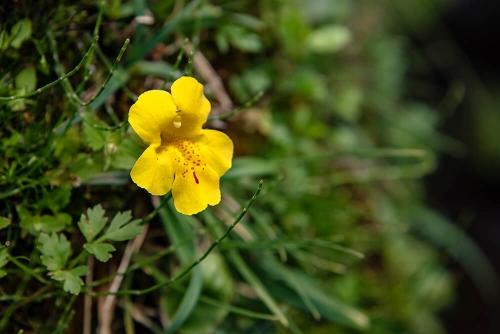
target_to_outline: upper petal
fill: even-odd
[[[204,95],[203,91],[203,87],[195,78],[184,76],[175,81],[171,86],[172,97],[178,110],[178,115],[180,116],[182,126],[176,131],[182,135],[193,135],[200,131],[202,126],[207,120],[211,107],[209,102]]]
[[[130,173],[132,180],[140,187],[145,189],[153,195],[160,196],[165,194],[172,188],[172,184],[174,180],[174,176],[173,155],[170,148],[161,146],[150,145],[143,153],[136,162]]]
[[[209,166],[221,177],[232,165],[233,149],[233,143],[227,135],[219,131],[206,129],[201,132],[200,136],[194,139],[199,151],[205,162]]]
[[[146,142],[150,144],[160,145],[161,140],[160,135],[162,131],[168,127],[171,123],[176,114],[176,106],[172,97],[168,92],[160,90],[150,90],[140,95],[138,99],[131,107],[129,113],[129,122],[138,135]]]

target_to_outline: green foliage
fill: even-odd
[[[17,210],[20,220],[20,227],[24,229],[28,232],[33,235],[39,235],[40,232],[47,233],[58,232],[64,230],[71,222],[71,218],[68,214],[62,213],[57,214],[53,215],[32,215],[21,207],[18,207]]]
[[[12,27],[10,37],[10,46],[16,49],[19,49],[22,43],[30,38],[32,31],[32,22],[28,19],[23,19],[19,21]]]
[[[130,239],[140,234],[142,230],[141,220],[132,220],[132,217],[130,211],[127,211],[122,213],[118,212],[113,219],[109,227],[101,239],[116,241],[122,241]]]
[[[0,209],[0,275],[4,305],[0,322],[0,332],[28,331],[46,333],[78,332],[88,310],[76,296],[82,292],[90,297],[114,295],[111,311],[93,300],[91,314],[115,314],[108,324],[104,318],[92,319],[92,326],[121,332],[214,333],[444,333],[438,314],[452,302],[456,278],[448,269],[450,261],[461,261],[485,298],[494,291],[495,275],[479,249],[458,229],[427,207],[422,177],[434,171],[440,153],[464,154],[464,145],[438,132],[442,122],[442,104],[425,102],[408,73],[417,59],[420,70],[429,67],[395,23],[394,11],[404,12],[414,29],[437,21],[436,15],[414,0],[405,7],[396,2],[335,0],[248,1],[158,1],[61,3],[40,15],[28,5],[0,24]],[[139,94],[150,89],[163,89],[183,73],[191,47],[194,51],[192,72],[204,85],[213,110],[206,127],[224,129],[236,144],[234,164],[221,180],[222,204],[191,218],[176,213],[170,195],[157,199],[130,183],[129,173],[145,145],[127,123],[129,109]],[[492,140],[496,122],[493,104],[475,114],[475,124],[481,148],[476,151],[486,161],[496,161],[498,141]],[[123,242],[141,234],[149,223],[147,233],[132,244]],[[446,1],[432,0],[443,8]]]
[[[64,226],[56,226],[53,222],[54,217],[47,216],[39,217],[31,217],[29,216],[24,218],[22,227],[29,230],[31,227],[37,232],[42,231],[38,238],[38,248],[41,254],[40,258],[43,265],[49,270],[49,274],[54,280],[63,282],[63,290],[78,296],[84,284],[80,277],[88,274],[88,267],[84,265],[73,267],[76,262],[68,263],[72,253],[71,245],[64,234],[57,234],[53,231],[56,227],[62,230]],[[141,220],[131,220],[131,212],[117,213],[104,233],[96,240],[108,221],[104,216],[105,212],[100,204],[95,207],[87,210],[87,214],[82,214],[78,226],[87,241],[83,246],[86,251],[95,256],[100,262],[106,262],[112,257],[110,253],[116,250],[114,246],[103,241],[122,241],[130,239],[140,234],[142,230]],[[52,228],[52,234],[43,233]],[[78,262],[80,256],[76,258]],[[84,251],[81,254],[85,255]]]
[[[0,217],[0,230],[5,228],[11,224],[11,220],[5,217]]]
[[[7,248],[0,248],[0,278],[1,278],[7,275],[7,273],[6,271],[2,269],[9,261],[8,260],[8,252]]]
[[[28,19],[21,19],[13,25],[11,29],[10,34],[5,30],[0,30],[0,50],[5,51],[9,46],[15,49],[19,49],[23,43],[31,37],[32,31],[32,22]]]
[[[68,292],[75,295],[79,295],[81,288],[84,284],[80,277],[88,274],[89,270],[88,270],[87,266],[82,265],[82,266],[77,267],[70,270],[57,270],[48,274],[55,280],[64,282],[63,287],[64,291]]]
[[[307,43],[308,47],[312,52],[321,53],[332,53],[340,51],[343,48],[350,42],[351,38],[351,34],[349,30],[344,26],[332,25],[328,25],[315,30],[311,32],[307,39]]]
[[[58,234],[53,233],[50,235],[43,233],[41,233],[38,239],[39,246],[38,247],[42,254],[40,258],[42,262],[47,268],[49,270],[53,272],[57,271],[65,267],[67,261],[72,253],[70,244],[64,234],[56,235]]]
[[[141,220],[133,220],[130,211],[124,212],[118,212],[114,217],[106,231],[96,241],[95,239],[103,229],[108,220],[104,216],[105,212],[100,204],[92,208],[87,210],[87,215],[82,214],[78,225],[87,242],[84,247],[89,253],[94,255],[100,262],[107,262],[111,257],[111,252],[117,250],[112,245],[103,241],[121,241],[128,240],[138,235],[142,232]]]
[[[97,235],[102,231],[107,222],[107,218],[104,218],[105,212],[101,205],[97,205],[93,208],[87,210],[87,215],[82,214],[78,225],[87,242],[92,242]]]
[[[91,244],[87,243],[83,245],[85,246],[84,247],[89,253],[94,255],[99,261],[103,262],[107,262],[112,256],[110,253],[116,250],[113,245],[107,243],[103,243]]]

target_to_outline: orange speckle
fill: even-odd
[[[199,181],[197,177],[195,172],[193,172],[193,174],[196,184],[199,184]]]

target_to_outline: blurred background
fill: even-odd
[[[57,220],[62,213],[73,217],[56,232],[66,233],[75,250],[84,243],[74,223],[87,208],[99,203],[109,212],[131,209],[135,217],[144,218],[159,204],[130,181],[128,172],[145,147],[126,124],[128,109],[138,95],[184,74],[190,49],[194,51],[192,75],[205,85],[205,93],[213,105],[209,127],[225,131],[235,143],[234,166],[222,179],[223,204],[194,218],[181,217],[168,205],[151,221],[140,252],[132,260],[138,269],[126,277],[123,289],[144,289],[175,275],[188,264],[180,251],[156,260],[153,267],[144,262],[182,237],[192,239],[192,254],[202,254],[249,201],[261,178],[265,188],[245,218],[192,275],[204,275],[200,294],[180,318],[177,311],[194,282],[188,279],[140,298],[120,297],[109,326],[116,332],[161,333],[169,331],[183,333],[336,333],[499,334],[500,198],[496,188],[500,182],[500,53],[495,44],[500,32],[500,2],[492,0],[188,0],[41,1],[17,0],[0,3],[0,96],[23,95],[50,83],[77,66],[92,43],[95,25],[102,10],[97,47],[68,81],[70,86],[58,82],[30,98],[0,102],[0,134],[3,163],[0,167],[0,215],[13,223],[0,231],[1,243],[10,241],[9,254],[36,259],[35,238],[45,229],[34,223],[33,217]],[[70,297],[60,291],[29,303],[9,297],[27,295],[40,288],[40,282],[26,276],[27,290],[16,290],[22,273],[13,263],[0,263],[8,274],[1,279],[0,330],[49,333],[61,323],[50,307],[62,308]],[[78,334],[84,323],[91,329],[102,328],[99,301],[86,311],[79,296],[65,331]],[[122,244],[109,263],[90,268],[98,278],[113,275],[126,246]],[[105,78],[126,38],[131,40],[109,83]],[[217,118],[243,105],[247,108],[226,120]],[[72,93],[76,95],[89,105],[71,103]],[[178,54],[184,56],[176,69]],[[91,314],[91,325],[83,314]]]

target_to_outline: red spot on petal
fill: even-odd
[[[199,184],[199,181],[197,177],[195,172],[193,172],[193,174],[196,184]]]

